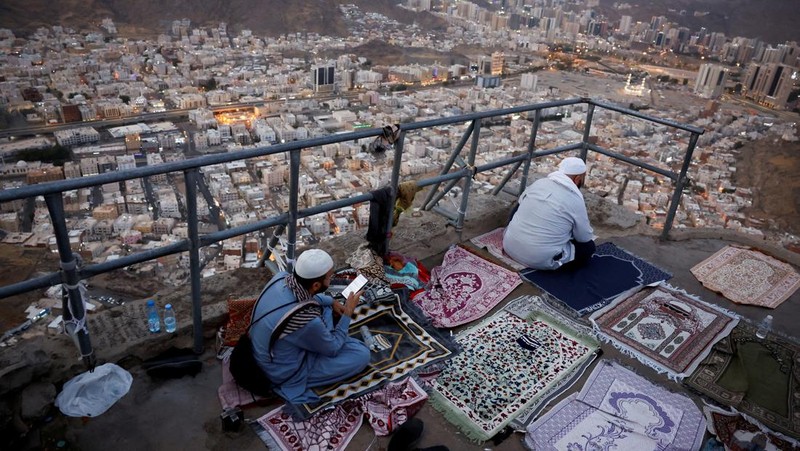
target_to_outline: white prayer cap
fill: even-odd
[[[560,162],[559,167],[559,171],[567,175],[577,175],[584,174],[587,169],[585,162],[581,158],[575,157],[567,157]]]
[[[297,259],[294,270],[297,275],[304,279],[315,279],[326,275],[333,267],[333,261],[330,255],[325,251],[318,249],[312,249],[304,251]]]

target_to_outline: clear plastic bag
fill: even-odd
[[[64,415],[79,417],[83,416],[92,417],[98,416],[103,413],[128,392],[132,383],[132,377],[130,373],[117,365],[112,363],[107,363],[96,368],[94,372],[88,372],[82,373],[65,383],[61,393],[57,396],[55,404]]]

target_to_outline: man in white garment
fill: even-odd
[[[584,183],[586,175],[586,164],[582,159],[575,157],[566,157],[559,165],[559,169],[529,186],[520,197],[518,209],[513,215],[505,231],[503,243],[505,252],[518,262],[530,268],[545,270],[553,270],[566,267],[577,267],[588,262],[595,250],[593,231],[589,221],[583,196],[580,190]]]

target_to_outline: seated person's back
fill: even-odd
[[[557,269],[570,262],[585,263],[594,251],[593,231],[589,222],[585,204],[580,189],[585,178],[586,166],[580,158],[570,157],[563,160],[558,170],[530,185],[519,198],[519,206],[505,230],[503,243],[504,251],[515,260],[531,268],[548,270]]]

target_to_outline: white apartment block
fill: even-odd
[[[159,194],[159,210],[160,216],[164,217],[173,218],[180,218],[181,216],[179,206],[176,195],[173,193],[169,193],[163,192]]]
[[[62,146],[71,146],[96,142],[100,140],[100,134],[94,128],[86,126],[72,129],[55,131],[54,135],[58,144]]]
[[[121,234],[122,232],[130,230],[133,226],[135,221],[133,216],[128,214],[124,214],[119,217],[113,222],[113,226],[112,231],[116,234]]]

